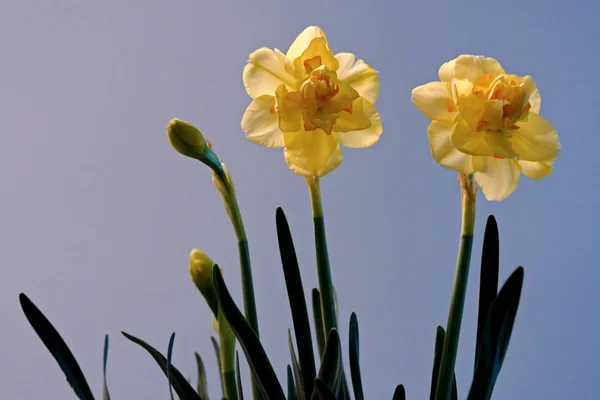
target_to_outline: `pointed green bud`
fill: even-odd
[[[168,133],[171,144],[175,150],[184,155],[201,160],[207,147],[206,142],[201,132],[193,125],[185,121],[174,118],[170,122],[167,128]]]
[[[169,139],[173,148],[181,154],[199,160],[210,168],[219,175],[223,175],[223,167],[219,158],[212,150],[202,134],[195,126],[185,121],[174,118],[170,122],[167,128]]]
[[[218,303],[214,284],[212,271],[215,264],[211,258],[200,250],[193,249],[190,254],[189,271],[191,279],[203,296],[214,315],[218,317]]]

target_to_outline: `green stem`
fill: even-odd
[[[240,262],[243,297],[245,316],[258,338],[259,333],[257,313],[255,299],[252,273],[248,243],[236,196],[234,193],[231,208],[231,218],[238,241],[238,246]],[[258,400],[263,398],[257,382],[253,374],[251,379],[253,399]],[[235,385],[235,376],[232,383]]]
[[[234,186],[230,175],[227,171],[220,175],[216,173],[213,180],[223,198],[226,210],[232,223],[238,242],[238,246],[241,271],[243,296],[245,316],[255,333],[259,336],[258,322],[253,283],[251,265],[247,238],[236,195]]]
[[[222,374],[224,386],[225,394],[225,398],[228,400],[238,400],[237,386],[235,372],[232,371],[228,372],[223,372]]]
[[[449,400],[451,395],[455,364],[467,286],[474,228],[475,212],[475,192],[471,175],[459,174],[459,180],[462,190],[462,218],[461,235],[453,290],[449,312],[448,320],[436,390],[435,400]]]
[[[220,192],[223,198],[226,210],[230,218],[238,241],[238,248],[240,261],[242,288],[245,316],[250,325],[258,337],[259,333],[257,313],[255,298],[248,242],[236,195],[234,186],[229,172],[225,171],[221,174],[214,173],[213,181]],[[263,398],[258,385],[254,376],[251,377],[253,400],[259,400]]]
[[[318,177],[306,177],[311,198],[313,217],[317,264],[321,304],[323,316],[323,320],[326,336],[331,329],[336,328],[337,322],[335,308],[335,304],[327,246],[323,213],[321,200],[320,181]]]
[[[224,396],[228,400],[238,400],[237,384],[235,374],[235,350],[236,338],[227,321],[221,312],[220,309],[217,318],[220,345],[219,350],[220,365]]]

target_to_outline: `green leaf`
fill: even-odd
[[[251,369],[264,396],[271,400],[285,400],[285,395],[271,364],[256,334],[236,305],[231,296],[226,286],[220,271],[216,264],[213,268],[213,277],[220,309],[228,322],[232,330],[236,336],[245,354]]]
[[[493,215],[489,215],[487,221],[485,229],[482,253],[480,279],[479,302],[476,348],[475,354],[474,369],[476,368],[478,358],[483,339],[486,321],[493,302],[496,297],[498,289],[499,261],[499,237],[497,224]]]
[[[494,386],[504,360],[510,340],[519,304],[524,275],[523,267],[518,267],[506,281],[493,303],[489,313],[473,381],[467,400],[486,400],[491,398]]]
[[[404,387],[402,384],[401,384],[396,387],[392,400],[406,400],[406,395]]]
[[[220,351],[220,347],[217,341],[214,337],[211,336],[211,340],[214,350],[216,354],[218,370],[218,374],[220,381],[222,392],[222,398],[225,399],[225,394],[226,392],[225,387],[225,383],[221,372],[222,366],[221,367]]]
[[[288,328],[288,339],[289,345],[292,361],[292,365],[296,388],[296,396],[300,399],[305,399],[307,395],[303,384],[303,378],[301,370],[297,359],[292,340],[290,331]]]
[[[295,250],[291,234],[287,220],[282,209],[279,206],[276,211],[276,221],[278,240],[282,264],[294,327],[294,329],[298,351],[300,368],[303,380],[300,384],[308,396],[313,390],[313,386],[316,373],[314,354],[312,343],[309,320],[301,277]]]
[[[206,373],[204,365],[202,360],[198,352],[194,352],[195,357],[197,366],[198,374],[197,392],[203,400],[208,400],[208,393]]]
[[[434,400],[436,392],[437,383],[442,355],[443,346],[445,337],[445,331],[443,327],[438,325],[436,329],[436,336],[434,352],[434,359],[432,371],[432,376],[430,394],[430,400]],[[453,383],[451,396],[452,400],[456,400],[458,395],[457,390],[456,378],[454,374],[453,379]]]
[[[336,400],[335,396],[330,389],[325,381],[320,378],[317,378],[315,384],[315,395],[311,398],[315,398],[319,400]]]
[[[236,382],[238,398],[239,400],[243,400],[243,393],[242,386],[241,375],[239,367],[239,354],[236,350]]]
[[[103,357],[103,399],[106,400],[110,400],[110,395],[108,389],[106,375],[107,360],[108,356],[109,340],[108,335],[105,335],[105,339]]]
[[[167,358],[167,373],[166,373],[169,386],[169,390],[171,398],[171,400],[174,400],[173,391],[172,392],[171,371],[171,364],[172,352],[174,343],[175,333],[173,332],[170,338],[168,347]]]
[[[337,395],[340,389],[341,377],[341,356],[340,341],[338,332],[335,328],[330,331],[327,339],[322,363],[319,371],[318,378],[322,380],[333,394]],[[314,398],[315,391],[311,398]]]
[[[434,359],[433,363],[431,384],[430,395],[430,400],[435,400],[436,389],[440,366],[445,335],[445,331],[443,327],[438,325],[436,329],[436,336],[434,350]]]
[[[325,337],[321,306],[320,294],[318,288],[312,288],[312,304],[314,320],[315,328],[315,333],[318,347],[319,355],[320,359],[322,359],[324,351],[325,345]]]
[[[175,391],[181,400],[200,400],[199,395],[195,392],[193,388],[175,366],[172,366],[172,384]],[[152,357],[157,363],[165,375],[167,375],[167,359],[157,350],[142,340],[125,332],[121,332],[126,338],[144,348]]]
[[[455,374],[453,374],[453,382],[451,396],[451,400],[458,400],[458,396],[457,383]]]
[[[67,380],[77,396],[83,400],[93,400],[94,398],[85,377],[72,353],[58,332],[44,315],[24,293],[19,293],[19,299],[23,312],[31,325],[39,337],[55,359],[65,375]]]
[[[297,390],[296,385],[294,381],[294,373],[292,372],[292,368],[288,363],[287,368],[287,380],[288,396],[288,400],[297,400],[297,396],[296,392]]]
[[[364,400],[364,398],[359,360],[359,336],[358,323],[356,314],[352,312],[350,320],[349,337],[349,349],[350,369],[355,400]]]

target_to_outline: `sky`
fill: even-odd
[[[385,130],[375,147],[345,150],[342,166],[322,179],[323,201],[334,285],[338,295],[342,346],[346,351],[350,312],[357,311],[360,329],[362,374],[367,399],[391,398],[396,384],[404,383],[409,400],[428,397],[436,325],[446,323],[460,228],[460,192],[454,173],[437,165],[430,154],[426,133],[428,121],[409,101],[412,88],[437,79],[439,65],[461,54],[481,54],[497,58],[508,72],[534,77],[542,96],[541,114],[558,130],[563,148],[552,174],[539,182],[522,177],[516,192],[503,202],[487,202],[479,192],[472,264],[456,370],[460,398],[466,397],[472,376],[482,235],[488,213],[497,216],[500,234],[502,282],[519,265],[526,267],[523,294],[509,350],[495,390],[494,399],[594,399],[599,378],[598,306],[600,299],[597,253],[600,126],[597,106],[599,53],[593,49],[600,36],[596,2],[582,0],[567,2],[525,1],[305,1],[301,2],[233,1],[119,1],[87,2],[59,0],[51,2],[3,2],[0,6],[0,122],[0,269],[0,312],[1,318],[0,399],[76,398],[59,368],[27,322],[19,306],[18,293],[25,292],[57,327],[77,358],[96,396],[101,397],[103,339],[109,334],[108,382],[113,399],[168,398],[167,380],[148,353],[119,334],[121,330],[140,337],[166,353],[170,332],[176,332],[173,362],[185,374],[195,375],[194,351],[200,351],[208,370],[210,396],[219,399],[220,391],[210,336],[215,334],[209,309],[188,277],[188,254],[193,247],[205,251],[221,266],[233,296],[241,305],[241,288],[235,236],[206,166],[177,154],[169,145],[165,127],[174,116],[198,125],[232,173],[250,243],[261,339],[281,381],[290,360],[286,332],[292,325],[276,239],[275,208],[282,205],[292,228],[306,294],[317,285],[310,203],[304,179],[288,171],[280,149],[267,149],[248,142],[240,128],[241,116],[250,102],[240,76],[250,53],[263,46],[285,50],[307,25],[322,26],[334,52],[353,52],[380,72],[380,94],[377,104]],[[242,376],[247,383],[250,371],[242,361]]]

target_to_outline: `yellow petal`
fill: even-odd
[[[334,71],[338,70],[339,64],[329,46],[325,37],[317,37],[312,40],[306,50],[298,57],[294,59],[295,77],[300,78],[304,77],[306,73],[310,72],[304,62],[317,59],[318,60],[317,67],[324,64],[329,70]],[[310,63],[311,70],[316,67]]]
[[[557,132],[552,125],[538,114],[530,112],[527,121],[521,121],[517,123],[520,129],[511,131],[512,135],[511,142],[514,152],[518,155],[519,159],[529,161],[545,161],[556,158],[560,152],[560,144]]]
[[[536,90],[532,93],[531,93],[529,98],[529,102],[531,106],[530,113],[534,113],[539,114],[539,113],[541,106],[541,97],[538,89],[536,87]]]
[[[445,121],[432,121],[428,128],[428,136],[432,155],[437,162],[441,165],[452,170],[464,173],[469,174],[474,172],[473,165],[473,157],[457,150],[453,145],[450,139],[452,131],[453,123]]]
[[[350,85],[344,81],[338,82],[338,92],[332,99],[328,101],[322,106],[322,110],[328,113],[337,113],[342,111],[351,107],[352,103],[360,97],[359,93]],[[335,72],[331,74],[335,76]]]
[[[546,161],[542,162],[534,162],[519,160],[518,163],[524,175],[532,179],[541,179],[549,175],[552,171],[553,164],[555,160]]]
[[[454,69],[455,59],[450,61],[443,64],[440,68],[438,72],[439,77],[442,82],[451,82],[453,78],[454,73]]]
[[[245,132],[248,139],[257,144],[268,147],[284,147],[283,134],[279,128],[277,115],[274,113],[275,97],[268,95],[263,95],[253,100],[244,113],[241,123],[241,129]]]
[[[377,142],[382,132],[382,125],[379,113],[377,111],[374,105],[365,99],[358,99],[354,102],[362,101],[362,111],[364,115],[370,122],[370,126],[361,130],[355,130],[344,132],[336,132],[335,134],[340,144],[352,148],[362,148],[371,146]],[[337,125],[333,127],[337,130]]]
[[[292,159],[288,156],[289,152],[286,150],[284,150],[284,156],[287,164],[290,169],[295,173],[302,176],[316,176],[320,177],[325,175],[332,171],[340,165],[342,161],[342,152],[339,146],[333,151],[333,153],[323,168],[315,173],[309,171],[301,168],[297,165],[292,163]]]
[[[301,95],[297,92],[290,93],[283,83],[276,88],[275,96],[277,105],[277,112],[279,129],[284,132],[295,132],[300,130],[302,125],[302,113],[301,115],[302,105],[297,101],[292,101],[288,99],[288,96],[297,97]]]
[[[293,75],[293,64],[277,49],[273,50],[266,48],[262,48],[252,53],[248,62],[243,71],[243,81],[247,92],[250,97],[255,98],[265,94],[273,95],[276,88],[281,84],[285,84],[291,91],[295,85],[295,79]]]
[[[451,97],[450,84],[442,82],[430,82],[430,83],[416,87],[412,92],[411,100],[420,111],[428,118],[433,120],[452,121],[456,115],[456,107]]]
[[[504,73],[504,71],[500,64],[495,59],[482,56],[462,55],[455,60],[453,78],[458,79],[464,79],[476,84],[484,75],[489,75],[493,78]]]
[[[305,171],[301,175],[310,176],[319,176],[318,174],[323,172],[336,148],[340,147],[334,134],[329,135],[319,128],[312,131],[286,132],[284,134],[286,164],[294,171]]]
[[[365,114],[363,110],[363,102],[367,100],[360,98],[358,98],[352,103],[350,108],[351,112],[344,111],[340,112],[333,129],[337,132],[344,133],[342,132],[361,131],[371,127],[371,121]]]
[[[516,160],[508,159],[500,159],[492,157],[474,157],[474,164],[478,167],[479,171],[474,174],[476,181],[481,188],[487,200],[494,201],[499,201],[504,199],[514,192],[518,183],[520,175],[520,170]]]
[[[366,99],[374,105],[378,97],[379,89],[379,83],[377,71],[360,59],[357,62],[355,55],[351,53],[339,53],[334,56],[340,65],[337,71],[338,79],[342,80],[349,84],[358,92],[360,96]]]
[[[302,54],[309,46],[309,45],[314,38],[327,38],[322,30],[322,29],[317,26],[310,26],[305,29],[295,40],[289,48],[286,55],[290,60],[293,60],[302,55]]]
[[[510,135],[501,132],[482,130],[477,132],[473,126],[468,124],[463,118],[459,118],[456,122],[453,127],[451,138],[452,144],[461,152],[475,156],[498,156],[512,158],[519,156],[512,145]]]

